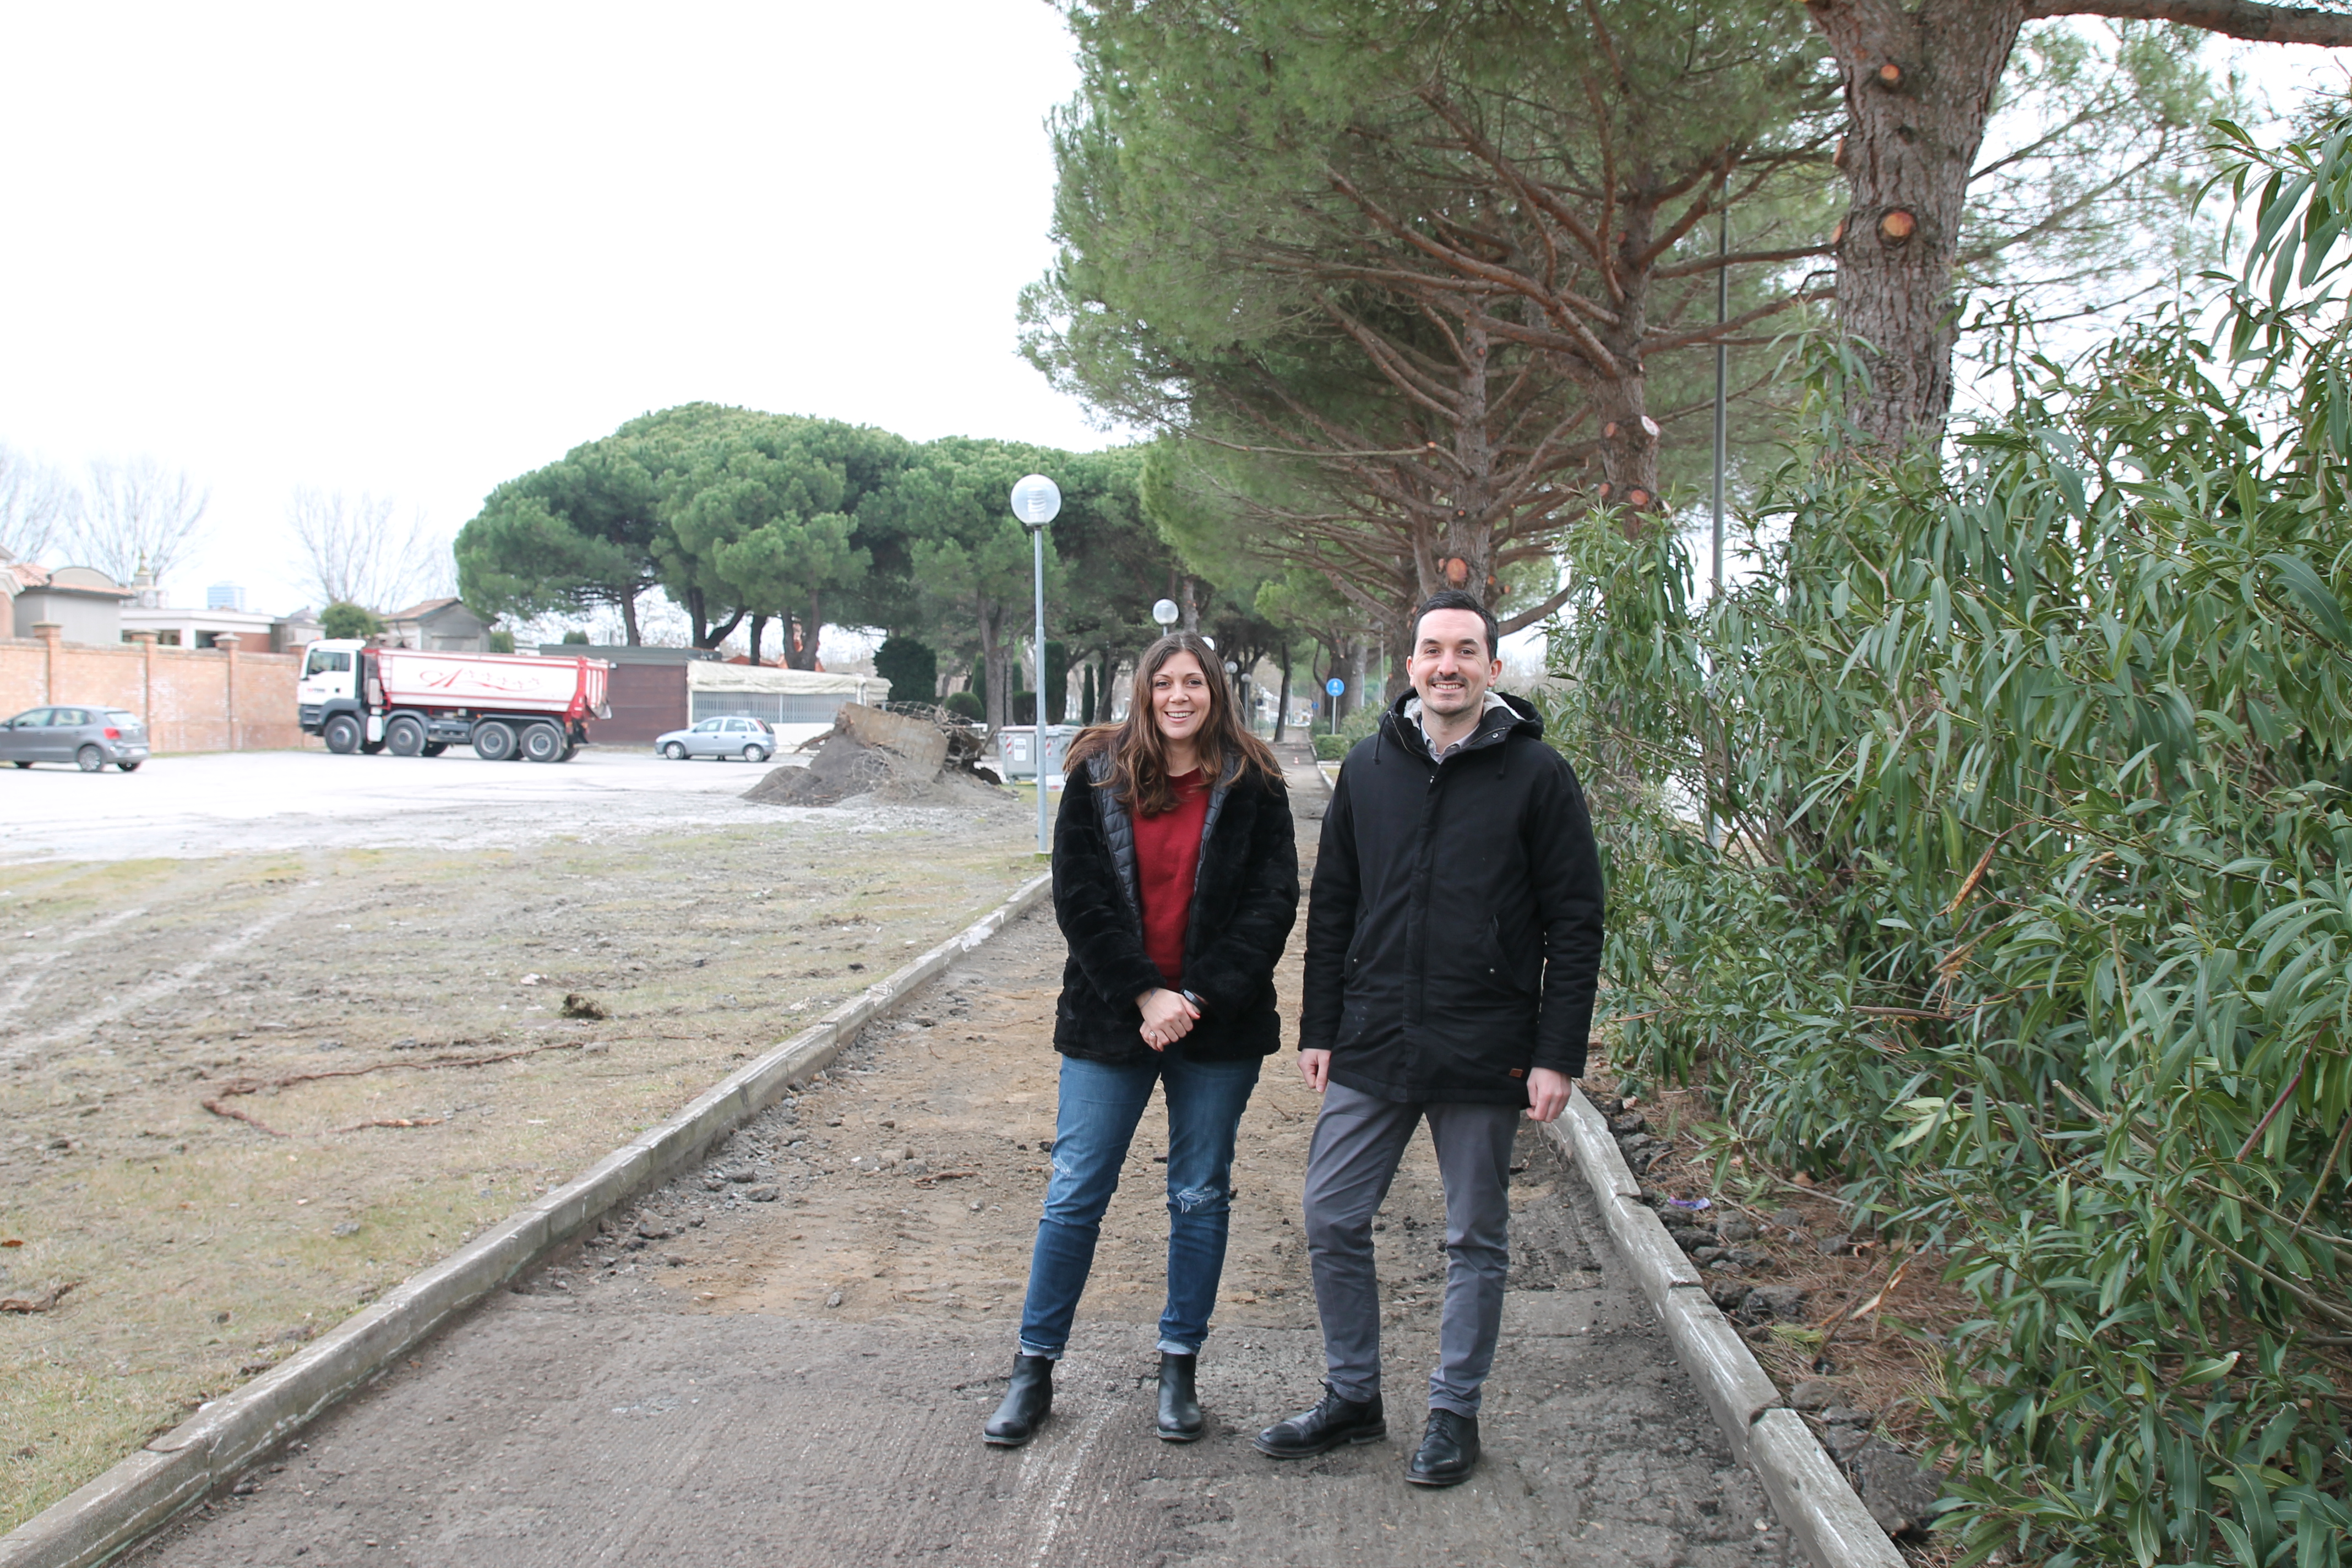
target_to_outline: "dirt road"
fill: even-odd
[[[1263,1459],[1248,1436],[1315,1396],[1321,1359],[1296,1209],[1313,1101],[1286,1055],[1272,1059],[1243,1126],[1230,1268],[1201,1376],[1212,1434],[1191,1447],[1161,1445],[1151,1433],[1150,1381],[1166,1213],[1157,1194],[1165,1127],[1149,1116],[1115,1205],[1048,1427],[1019,1452],[985,1449],[978,1427],[1002,1391],[1051,1137],[1055,1061],[1046,1039],[1064,949],[1045,913],[1020,922],[878,1025],[819,1082],[742,1131],[702,1170],[656,1194],[491,1302],[132,1559],[143,1568],[259,1563],[779,1563],[995,1565],[1362,1563],[1786,1564],[1789,1548],[1751,1479],[1732,1462],[1640,1297],[1617,1266],[1577,1178],[1531,1128],[1521,1138],[1505,1342],[1487,1396],[1486,1465],[1465,1487],[1433,1495],[1402,1481],[1434,1343],[1441,1205],[1426,1140],[1419,1140],[1380,1221],[1390,1341],[1391,1440],[1291,1466]]]
[[[806,811],[752,805],[702,782],[750,786],[753,769],[644,761],[643,780],[678,779],[686,799],[618,791],[568,837],[551,832],[555,811],[455,795],[377,833],[397,841],[233,851],[261,830],[300,845],[301,818],[274,811],[196,841],[203,857],[0,865],[0,1299],[51,1302],[44,1311],[0,1311],[0,1531],[62,1496],[211,1397],[240,1383],[548,1185],[562,1182],[824,1010],[993,907],[1033,869],[1028,819],[1011,796],[951,809],[863,804]],[[347,764],[355,777],[398,760],[280,753],[284,764]],[[509,767],[526,781],[583,767],[562,768]],[[59,773],[60,783],[112,786],[119,780]]]

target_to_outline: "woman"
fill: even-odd
[[[1265,1056],[1279,1048],[1273,973],[1296,919],[1298,890],[1294,828],[1279,765],[1269,748],[1244,729],[1213,650],[1195,633],[1164,636],[1140,656],[1128,718],[1085,731],[1071,747],[1052,865],[1056,917],[1069,947],[1054,1039],[1061,1062],[1055,1141],[1010,1389],[983,1431],[989,1445],[1020,1447],[1051,1409],[1053,1363],[1063,1354],[1106,1210],[1155,1081],[1167,1097],[1168,1286],[1160,1328],[1159,1436],[1171,1442],[1193,1442],[1204,1430],[1193,1380],[1223,1265],[1235,1131]]]

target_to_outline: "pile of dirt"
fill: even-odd
[[[833,731],[816,739],[816,752],[806,768],[773,769],[742,797],[764,804],[810,806],[835,805],[867,795],[894,804],[950,805],[981,807],[1013,802],[1010,794],[972,770],[951,736],[929,719],[844,703]]]
[[[826,737],[807,767],[771,769],[742,798],[764,804],[809,806],[835,805],[846,798],[874,791],[903,768],[903,760],[891,751],[865,745],[850,735],[837,732]]]

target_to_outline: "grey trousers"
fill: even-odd
[[[1508,1264],[1507,1192],[1510,1155],[1521,1110],[1512,1106],[1389,1101],[1332,1083],[1327,1089],[1310,1147],[1305,1185],[1306,1230],[1326,1350],[1328,1385],[1339,1397],[1362,1403],[1381,1392],[1381,1319],[1371,1228],[1415,1126],[1426,1120],[1435,1146],[1446,1207],[1444,1244],[1449,1259],[1440,1330],[1440,1355],[1430,1383],[1430,1405],[1475,1417],[1496,1348]]]

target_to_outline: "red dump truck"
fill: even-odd
[[[586,721],[610,717],[606,695],[610,664],[593,658],[428,652],[330,639],[310,645],[298,689],[298,718],[304,732],[321,735],[331,752],[434,756],[455,745],[468,745],[485,761],[565,762],[587,740]]]

